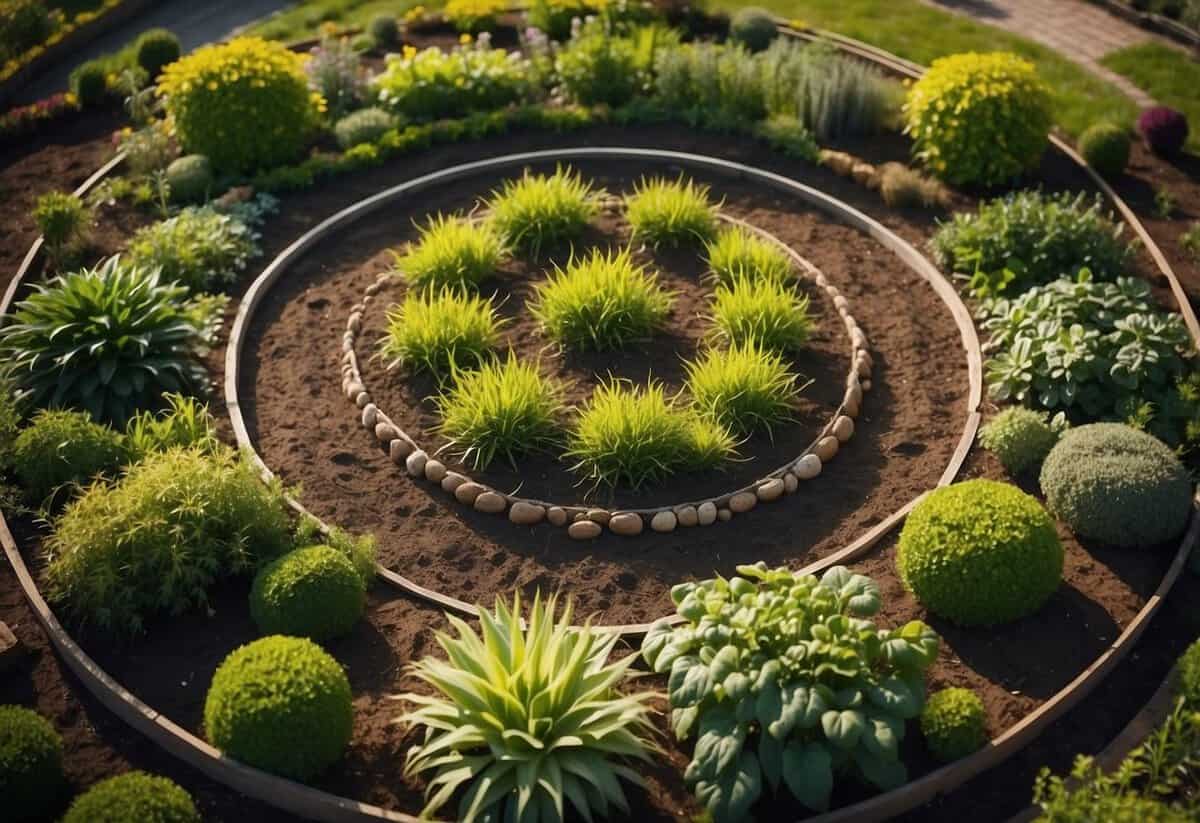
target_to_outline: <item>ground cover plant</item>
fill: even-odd
[[[609,662],[619,637],[593,629],[589,623],[572,628],[574,612],[569,602],[560,612],[556,597],[535,597],[523,627],[520,597],[516,595],[511,606],[498,598],[494,611],[479,609],[480,633],[458,617],[446,615],[458,636],[437,633],[437,642],[449,659],[426,657],[413,666],[414,675],[436,691],[434,695],[408,693],[400,698],[413,707],[399,718],[400,722],[425,731],[422,742],[410,748],[405,764],[405,775],[431,773],[422,815],[434,816],[458,794],[456,818],[468,822],[503,818],[521,823],[550,823],[564,819],[567,807],[588,820],[630,810],[621,783],[643,784],[633,764],[650,761],[657,748],[651,740],[650,693],[617,691],[628,678],[635,654]]]
[[[707,242],[705,248],[706,256],[711,272],[720,282],[728,284],[740,277],[750,280],[763,279],[784,282],[796,278],[790,257],[779,245],[763,238],[740,226],[733,226],[720,231],[715,238]]]
[[[349,150],[358,145],[375,143],[386,133],[397,127],[397,119],[392,114],[378,107],[369,107],[350,112],[336,122],[334,129],[335,137],[342,150]]]
[[[506,243],[492,223],[456,215],[444,215],[440,213],[430,218],[425,226],[418,226],[418,240],[408,245],[406,252],[395,256],[395,267],[400,274],[411,287],[475,287],[492,275],[508,254]]]
[[[803,347],[809,339],[813,324],[809,311],[809,297],[801,295],[789,284],[763,279],[750,280],[743,276],[739,276],[729,284],[719,283],[715,288],[711,307],[712,333],[714,338],[733,344],[756,343],[764,348],[776,351],[794,351]]]
[[[578,236],[589,221],[597,215],[604,192],[596,189],[570,168],[559,166],[553,175],[534,175],[527,170],[519,180],[508,180],[485,201],[493,225],[515,247],[536,257],[544,250],[560,245]]]
[[[924,670],[936,659],[940,638],[920,620],[895,629],[878,628],[871,619],[882,606],[877,583],[837,565],[819,578],[761,564],[737,566],[737,576],[679,584],[670,591],[682,624],[656,621],[642,642],[642,655],[655,672],[668,675],[672,730],[679,739],[696,738],[693,758],[684,779],[716,823],[746,819],[761,795],[786,789],[807,808],[820,812],[828,808],[836,782],[851,776],[884,790],[903,784],[907,779],[899,748],[907,721],[919,716],[925,697]]]
[[[494,110],[519,101],[526,92],[528,64],[520,53],[491,48],[483,40],[458,46],[449,53],[433,46],[419,51],[409,45],[398,54],[389,54],[386,69],[373,78],[371,85],[380,105],[415,122],[422,122]]]
[[[209,208],[188,207],[176,215],[138,230],[131,239],[128,250],[128,260],[132,266],[159,270],[163,281],[183,284],[191,292],[216,291],[233,284],[245,269],[251,259],[259,254],[258,235],[251,227],[235,217]]]
[[[771,433],[774,426],[789,419],[799,390],[796,375],[790,371],[783,357],[751,340],[724,348],[710,348],[686,365],[686,389],[699,409],[735,434],[744,436],[757,431]]]
[[[654,246],[677,246],[710,240],[716,233],[718,204],[713,203],[709,196],[709,187],[681,177],[674,181],[659,177],[641,180],[625,199],[626,213],[633,239]]]
[[[489,299],[450,288],[444,288],[439,291],[410,292],[403,302],[390,308],[387,315],[387,331],[379,346],[379,355],[388,363],[388,368],[401,367],[415,371],[426,371],[443,380],[456,370],[481,364],[499,344],[502,321],[498,318]]]

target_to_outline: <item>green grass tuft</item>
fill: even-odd
[[[628,249],[605,252],[594,250],[587,257],[571,260],[564,269],[558,267],[537,289],[530,311],[550,337],[561,344],[574,348],[609,349],[621,347],[636,339],[646,338],[663,323],[673,304],[674,296],[659,285],[657,276],[634,262]]]
[[[564,412],[562,384],[542,376],[538,363],[521,362],[511,350],[507,359],[489,361],[476,370],[457,373],[454,386],[436,401],[442,418],[439,430],[450,442],[450,449],[478,469],[484,469],[497,457],[504,457],[515,469],[517,455],[527,451],[551,448],[561,440],[559,422]]]
[[[527,170],[520,180],[509,180],[485,203],[491,212],[491,219],[498,232],[515,247],[536,256],[545,250],[558,246],[580,235],[587,224],[598,213],[600,200],[605,194],[568,167],[558,167],[553,175],[532,175]]]
[[[570,438],[567,456],[576,461],[573,470],[597,484],[624,485],[636,489],[648,483],[658,482],[678,472],[708,469],[733,456],[736,445],[731,435],[719,424],[669,396],[661,383],[655,382],[640,388],[616,379],[598,386],[582,410]]]
[[[644,241],[653,246],[676,246],[695,241],[706,242],[716,234],[718,205],[709,200],[709,187],[681,177],[674,182],[663,178],[643,179],[626,198],[626,211],[634,239]]]
[[[794,279],[795,274],[790,257],[776,244],[759,236],[739,225],[724,230],[706,245],[706,255],[710,269],[719,282],[728,284],[740,276],[753,280],[771,280],[782,283]]]
[[[397,365],[416,371],[426,370],[441,380],[456,370],[481,364],[499,343],[501,320],[497,318],[490,300],[449,288],[436,292],[428,291],[408,294],[403,304],[393,306],[388,315],[387,332],[380,345],[380,355],[389,361],[389,368]]]
[[[782,356],[763,348],[752,340],[723,349],[709,349],[696,360],[686,364],[687,388],[699,410],[736,434],[744,436],[758,430],[772,431],[772,426],[789,418],[799,391],[796,375],[790,371]]]
[[[768,280],[751,280],[742,275],[727,284],[717,284],[712,305],[713,336],[737,345],[753,340],[766,349],[778,351],[793,351],[802,348],[809,338],[813,323],[809,315],[809,298],[797,293],[790,285]]]
[[[417,242],[409,244],[406,252],[395,256],[395,267],[409,285],[415,287],[477,286],[494,272],[508,254],[506,243],[498,231],[489,223],[460,216],[448,216],[440,214],[430,218],[426,226],[418,228],[419,236]]]

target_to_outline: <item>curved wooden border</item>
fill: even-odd
[[[254,447],[243,417],[238,391],[239,367],[251,318],[274,283],[309,250],[342,229],[392,203],[436,185],[442,185],[482,173],[519,167],[532,163],[582,159],[620,159],[681,164],[741,180],[749,180],[797,198],[826,215],[872,237],[925,280],[948,307],[960,333],[967,358],[969,386],[966,421],[956,449],[937,485],[947,485],[957,475],[975,437],[980,420],[979,406],[982,399],[982,356],[973,317],[951,282],[914,247],[874,219],[828,194],[787,177],[724,159],[667,150],[605,147],[581,147],[525,152],[463,164],[415,178],[354,203],[313,227],[276,256],[253,282],[240,302],[226,349],[225,402],[239,447],[248,451],[265,479],[275,477]],[[911,510],[914,500],[849,545],[800,569],[800,573],[813,573],[864,554]],[[415,583],[396,571],[378,565],[378,575],[407,594],[463,615],[478,614],[474,605]],[[599,627],[624,636],[644,635],[652,623]],[[328,529],[327,525],[292,498],[288,504]]]

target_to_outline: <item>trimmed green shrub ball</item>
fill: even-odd
[[[250,597],[251,616],[262,633],[308,637],[319,642],[335,638],[348,632],[360,618],[365,604],[364,585],[353,564],[345,554],[327,545],[315,545],[290,552],[267,565],[256,576]]]
[[[62,410],[42,410],[35,415],[30,425],[19,434],[14,443],[13,468],[31,501],[40,503],[62,486],[70,484],[84,485],[100,473],[111,473],[124,461],[125,453],[122,435],[106,425],[94,423],[88,413]]]
[[[338,120],[334,127],[335,136],[339,146],[344,150],[363,144],[376,142],[387,132],[395,127],[397,122],[394,116],[381,108],[373,107],[353,112]]]
[[[731,40],[744,46],[752,52],[764,51],[776,37],[778,33],[775,22],[769,12],[759,7],[746,7],[737,11],[731,19],[729,36]]]
[[[252,642],[232,652],[215,672],[206,700],[204,715],[208,740],[221,751],[246,764],[292,779],[307,780],[337,761],[350,739],[353,725],[352,693],[341,664],[309,639],[275,635]]]
[[[1078,149],[1089,165],[1104,177],[1115,177],[1123,172],[1129,160],[1131,145],[1131,141],[1128,131],[1112,123],[1098,123],[1088,128],[1078,139]]]
[[[990,480],[976,479],[938,489],[923,499],[909,515],[900,536],[896,562],[902,582],[929,611],[963,626],[984,626],[1007,622],[1032,614],[1053,594],[1061,582],[1064,552],[1051,518],[1037,501],[1014,486]]]
[[[170,779],[138,771],[134,771],[98,782],[73,802],[62,823],[201,823],[202,819],[190,795]]]
[[[33,711],[21,706],[0,706],[0,801],[3,809],[4,819],[16,822],[49,818],[60,806],[61,793],[66,784],[62,768],[63,745],[60,735],[48,721]]]
[[[1017,406],[1006,408],[989,421],[979,432],[980,441],[986,449],[995,453],[1007,472],[1014,477],[1039,466],[1059,439],[1059,432],[1048,422],[1047,413]]]
[[[396,18],[392,15],[385,14],[374,17],[369,24],[368,31],[375,44],[382,47],[388,47],[395,46],[399,41],[399,26]]]
[[[151,83],[155,80],[165,66],[179,59],[182,52],[179,38],[167,29],[159,28],[144,31],[136,41],[136,59],[138,64],[146,73]]]
[[[1176,666],[1179,680],[1179,693],[1195,708],[1200,709],[1200,639],[1193,642],[1179,659]]]
[[[973,691],[965,688],[947,688],[929,696],[920,716],[920,726],[928,749],[939,760],[947,763],[964,757],[980,749],[987,741],[985,709],[981,700]]]
[[[212,190],[214,179],[211,164],[205,155],[192,154],[180,157],[171,162],[166,169],[166,177],[171,197],[178,202],[197,202],[205,200]]]
[[[97,106],[103,102],[107,93],[107,76],[104,67],[96,61],[89,61],[82,64],[72,71],[69,77],[69,89],[76,97],[80,105],[85,108]]]
[[[1154,546],[1178,536],[1185,528],[1191,511],[1192,483],[1185,468],[1170,447],[1150,435],[1122,424],[1096,423],[1069,430],[1045,459],[1039,480],[1050,511],[1069,526],[1076,535],[1112,546],[1133,548]]]

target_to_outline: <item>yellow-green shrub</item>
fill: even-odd
[[[321,98],[310,91],[303,68],[305,58],[279,44],[252,37],[241,37],[224,44],[208,45],[165,67],[157,87],[185,152],[206,155],[218,170],[240,172],[275,166],[297,159],[305,147],[318,110],[323,106]]]
[[[913,139],[918,157],[938,176],[953,183],[999,184],[1035,167],[1047,145],[1051,120],[1051,93],[1038,77],[1033,64],[1011,53],[968,53],[936,59],[923,77],[910,88],[905,105],[906,131]]]

